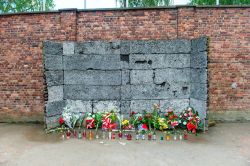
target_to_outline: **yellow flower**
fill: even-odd
[[[127,120],[123,120],[122,125],[128,125],[129,123],[129,121]]]

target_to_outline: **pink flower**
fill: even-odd
[[[176,127],[178,125],[178,121],[173,121],[172,123],[171,121],[171,126]]]

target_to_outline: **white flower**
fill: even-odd
[[[184,115],[185,116],[187,116],[186,112]]]
[[[181,120],[179,120],[179,123],[181,123]]]
[[[184,120],[183,125],[186,125],[188,123],[185,121]]]

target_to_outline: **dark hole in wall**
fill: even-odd
[[[120,60],[123,61],[130,63],[129,62],[129,55],[120,55]]]
[[[152,64],[152,60],[149,60],[148,63],[150,66]]]
[[[145,60],[141,61],[135,61],[136,64],[146,64],[148,62]]]

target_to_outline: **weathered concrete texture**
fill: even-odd
[[[122,85],[126,85],[130,84],[130,71],[128,70],[122,70]]]
[[[155,99],[162,99],[181,98],[188,98],[190,95],[190,85],[186,84],[184,84],[182,85],[181,83],[172,85],[165,83],[167,84],[159,85],[136,85],[122,86],[122,99],[150,99],[148,100]]]
[[[199,115],[202,119],[208,117],[206,116],[207,114],[207,101],[203,100],[199,100],[192,98],[190,98],[190,104],[197,112],[198,110]]]
[[[208,96],[207,93],[207,84],[196,83],[192,83],[191,86],[191,92],[190,97],[193,98],[200,100],[204,100],[206,101]]]
[[[168,100],[160,100],[160,106],[161,112],[166,112],[164,113],[168,112],[166,110],[171,107],[172,108],[174,109],[175,113],[177,113],[178,114],[189,106],[189,99],[172,99]]]
[[[62,43],[49,41],[45,41],[43,44],[43,54],[58,55],[62,55],[63,51],[63,48]]]
[[[119,100],[120,98],[120,86],[94,86],[76,85],[65,85],[64,88],[64,99],[81,100]]]
[[[66,100],[66,107],[70,108],[73,111],[71,112],[79,113],[92,112],[92,102],[90,101],[74,100]]]
[[[153,84],[153,70],[131,70],[130,75],[130,82],[132,85],[145,84]]]
[[[91,70],[87,71],[64,71],[64,84],[66,85],[70,84],[75,85],[73,84],[91,85],[121,85],[121,71],[116,70],[114,71],[106,71],[94,70]]]
[[[66,70],[108,70],[117,70],[122,68],[122,63],[119,55],[110,54],[104,55],[97,55],[93,54],[95,55],[78,55],[68,56],[64,56],[64,65],[63,69]]]
[[[191,49],[191,44],[190,40],[161,40],[157,41],[153,40],[151,41],[131,41],[130,48],[130,53],[135,54],[146,54],[151,53],[155,54],[168,53],[190,53]]]
[[[59,119],[61,115],[55,115],[51,117],[45,117],[45,127],[49,129],[58,127],[59,125]]]
[[[62,85],[60,86],[52,86],[47,88],[48,90],[48,102],[60,101],[63,100],[63,87]]]
[[[116,112],[120,112],[120,102],[118,101],[94,101],[93,104],[93,112],[100,112],[98,111],[104,112],[106,111],[107,112],[111,110],[115,111]]]
[[[180,82],[185,83],[189,83],[190,81],[190,70],[184,69],[173,69],[169,68],[171,69],[157,69],[154,71],[155,75],[154,80],[155,84],[161,84],[165,82],[166,83],[178,83]]]
[[[207,52],[195,52],[191,54],[190,63],[191,64],[190,67],[193,68],[207,68],[207,63],[208,61],[207,56]]]
[[[156,104],[160,104],[159,100],[132,100],[130,105],[131,111],[137,112],[141,112],[141,113],[145,110],[151,112],[152,112],[153,108],[153,105]]]
[[[54,86],[63,85],[63,71],[54,71],[50,70],[52,71],[46,71],[45,73],[47,86]]]
[[[46,55],[45,58],[44,62],[45,70],[62,70],[63,68],[63,63],[62,56],[56,55],[58,56],[50,55]]]
[[[191,82],[194,83],[198,83],[207,84],[207,70],[206,68],[196,69],[191,68]]]
[[[190,54],[132,54],[128,57],[130,58],[129,61],[130,69],[152,69],[163,68],[161,69],[168,68],[189,68],[190,66]]]
[[[45,114],[46,112],[46,117],[56,116],[57,115],[61,115],[62,112],[64,107],[66,106],[66,104],[65,100],[63,100],[61,101],[48,102],[46,105],[46,107]]]
[[[202,52],[207,51],[208,47],[208,38],[204,36],[205,37],[196,38],[198,39],[193,39],[191,42],[191,49],[192,47],[191,51],[194,52]]]
[[[73,112],[86,112],[107,111],[114,109],[124,114],[128,114],[132,111],[152,110],[153,103],[161,104],[162,111],[168,107],[173,107],[178,112],[189,106],[192,97],[192,104],[196,105],[198,111],[205,115],[207,108],[205,104],[207,97],[207,66],[206,37],[198,40],[183,40],[179,39],[173,40],[125,41],[116,41],[112,42],[104,41],[70,42],[57,43],[49,42],[45,44],[44,51],[46,78],[48,88],[49,100],[46,107],[46,118],[51,117],[47,122],[53,121],[52,117],[60,115],[64,106],[70,106]]]
[[[73,55],[75,52],[75,43],[73,42],[64,42],[63,45],[63,55]]]
[[[76,45],[75,50],[76,54],[91,54],[89,55],[96,54],[104,55],[111,54],[115,54],[119,55],[120,53],[120,41],[109,42],[99,41],[91,41],[89,42],[80,42],[76,43]]]

